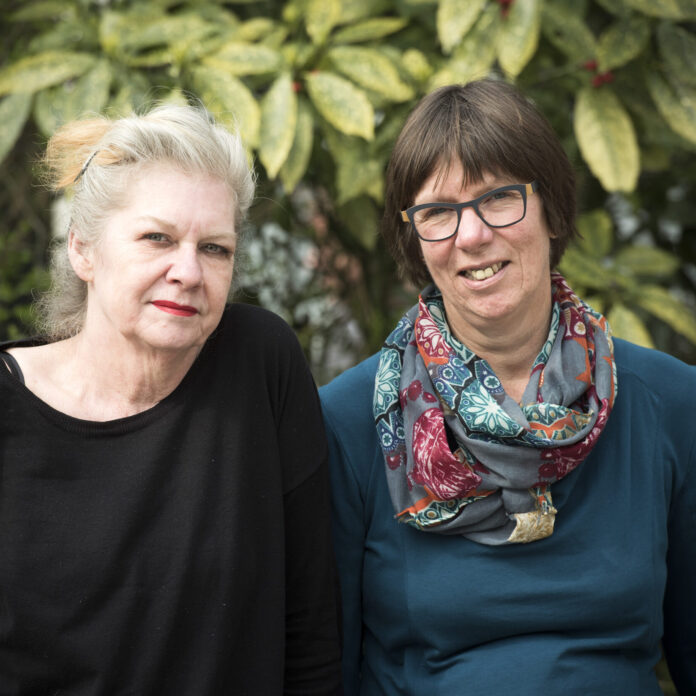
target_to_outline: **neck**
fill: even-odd
[[[124,339],[121,345],[103,345],[103,340],[86,330],[70,339],[51,345],[56,352],[53,373],[51,379],[54,383],[55,394],[52,405],[69,415],[89,420],[104,421],[130,416],[151,408],[172,392],[179,385],[196,358],[199,349],[184,351],[159,351],[137,350]]]
[[[535,306],[526,317],[517,316],[511,319],[503,319],[493,322],[486,320],[479,323],[470,322],[463,326],[450,323],[450,327],[456,337],[480,357],[486,360],[502,384],[507,394],[518,403],[521,399],[525,388],[529,380],[532,366],[548,336],[551,312],[551,298],[549,293],[545,306],[541,307]],[[448,323],[451,316],[448,312]]]

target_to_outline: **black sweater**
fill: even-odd
[[[314,384],[294,335],[281,320],[264,310],[233,304],[178,388],[153,408],[131,417],[105,422],[85,421],[66,416],[39,400],[0,364],[0,695],[238,696],[338,694],[339,662],[326,488],[326,446]]]

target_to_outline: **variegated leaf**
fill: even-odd
[[[641,285],[636,300],[638,305],[666,323],[696,345],[696,314],[693,307],[689,307],[679,300],[664,287],[653,285]]]
[[[269,179],[274,179],[287,158],[293,143],[296,129],[297,117],[297,98],[293,88],[292,79],[288,73],[282,73],[274,82],[266,94],[261,104],[261,123],[259,153],[259,157],[267,172]]]
[[[496,56],[497,35],[500,28],[500,10],[497,5],[491,4],[484,10],[476,23],[456,48],[451,59],[439,70],[432,76],[429,82],[429,89],[434,89],[441,86],[454,83],[463,83],[475,79],[484,77],[488,74]]]
[[[358,135],[370,141],[374,135],[374,113],[373,108],[364,92],[345,79],[328,71],[317,71],[306,75],[306,84],[309,95],[318,112],[331,124],[340,131],[349,135]]]
[[[623,0],[625,4],[649,16],[680,20],[696,18],[696,4],[691,0]]]
[[[96,59],[92,54],[52,51],[23,58],[1,70],[0,71],[0,95],[15,93],[32,93],[63,82],[69,79],[82,75],[94,66]]]
[[[692,87],[696,87],[696,34],[671,22],[661,22],[657,31],[658,44],[661,55],[665,63],[665,67],[669,74],[677,77],[679,81]]]
[[[280,178],[287,193],[292,192],[305,174],[311,155],[314,138],[314,119],[308,104],[302,97],[298,102],[297,120],[295,133],[291,149],[286,160],[280,169]]]
[[[28,93],[19,93],[6,96],[0,102],[0,162],[2,162],[14,145],[22,130],[30,111],[32,99],[32,95]]]
[[[632,191],[635,187],[640,169],[639,152],[635,132],[630,118],[614,93],[607,86],[599,88],[588,87],[581,89],[577,96],[574,117],[574,126],[576,138],[581,152],[590,169],[607,191]]]
[[[603,72],[620,67],[637,57],[644,49],[650,37],[650,26],[648,20],[639,15],[633,15],[620,18],[603,32],[598,41],[597,52],[598,71]]]
[[[498,60],[505,73],[511,77],[516,77],[522,70],[534,54],[538,45],[541,21],[541,0],[516,0],[510,7],[510,11],[503,21],[498,37]]]
[[[667,83],[656,71],[647,71],[646,78],[648,89],[661,115],[674,132],[693,143],[696,143],[696,88],[686,84],[677,84],[673,78],[672,84]]]
[[[308,34],[314,44],[323,44],[326,40],[333,27],[338,23],[341,15],[341,5],[340,0],[307,0],[305,23]]]
[[[247,147],[252,148],[257,146],[259,138],[260,120],[260,109],[250,90],[240,80],[226,72],[210,66],[201,65],[193,71],[193,85],[196,92],[206,106],[220,122],[237,131]]]
[[[383,38],[397,32],[406,26],[408,22],[405,18],[397,17],[374,17],[343,28],[335,32],[332,37],[332,44],[337,44],[360,43]]]
[[[580,215],[577,224],[580,237],[578,244],[579,248],[586,254],[597,259],[601,259],[610,253],[614,241],[613,224],[610,215],[604,209],[597,209]]]
[[[278,51],[262,45],[237,42],[231,42],[226,44],[218,51],[204,58],[203,63],[238,76],[270,73],[278,71],[282,64],[282,56]]]
[[[42,133],[47,137],[53,134],[57,128],[69,121],[86,116],[100,113],[106,104],[108,100],[112,74],[109,62],[102,58],[94,68],[77,80],[41,91],[37,94],[34,109],[34,117]]]
[[[469,0],[465,2],[458,0],[439,0],[436,19],[437,34],[444,52],[449,55],[475,23],[487,1],[485,0]]]
[[[595,38],[591,30],[577,13],[550,2],[544,4],[542,15],[542,31],[544,35],[552,44],[572,61],[577,63],[581,63],[595,57],[597,48]]]
[[[654,348],[654,344],[649,332],[640,317],[634,312],[623,305],[617,304],[612,307],[608,314],[607,319],[614,336],[648,348]]]
[[[406,101],[413,98],[414,94],[412,88],[401,80],[398,70],[390,59],[376,49],[347,46],[336,46],[328,51],[328,56],[336,69],[361,87],[374,91],[392,101]]]
[[[643,277],[669,277],[680,267],[680,260],[674,255],[660,248],[641,245],[624,246],[615,256],[615,262],[618,267],[633,275]]]

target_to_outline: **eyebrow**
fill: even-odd
[[[169,230],[176,230],[177,226],[173,223],[155,216],[147,215],[136,218],[136,222],[149,223],[155,223]],[[218,232],[211,232],[206,235],[206,239],[211,240],[224,239],[228,239],[231,237],[236,240],[238,235],[235,229],[230,232],[226,232],[222,231]]]
[[[487,183],[482,181],[472,186],[474,193],[467,201],[474,200],[486,193],[510,184],[509,180],[498,177],[495,177],[492,181]],[[436,200],[432,198],[427,198],[419,202],[417,197],[414,201],[414,205],[431,202],[454,203],[460,202],[461,195],[454,197],[449,195],[447,196],[439,196]],[[464,184],[461,185],[463,189]],[[507,183],[502,182],[507,181]]]

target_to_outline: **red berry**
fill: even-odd
[[[582,67],[587,70],[593,72],[597,70],[597,61],[593,59],[589,60],[582,64]]]

